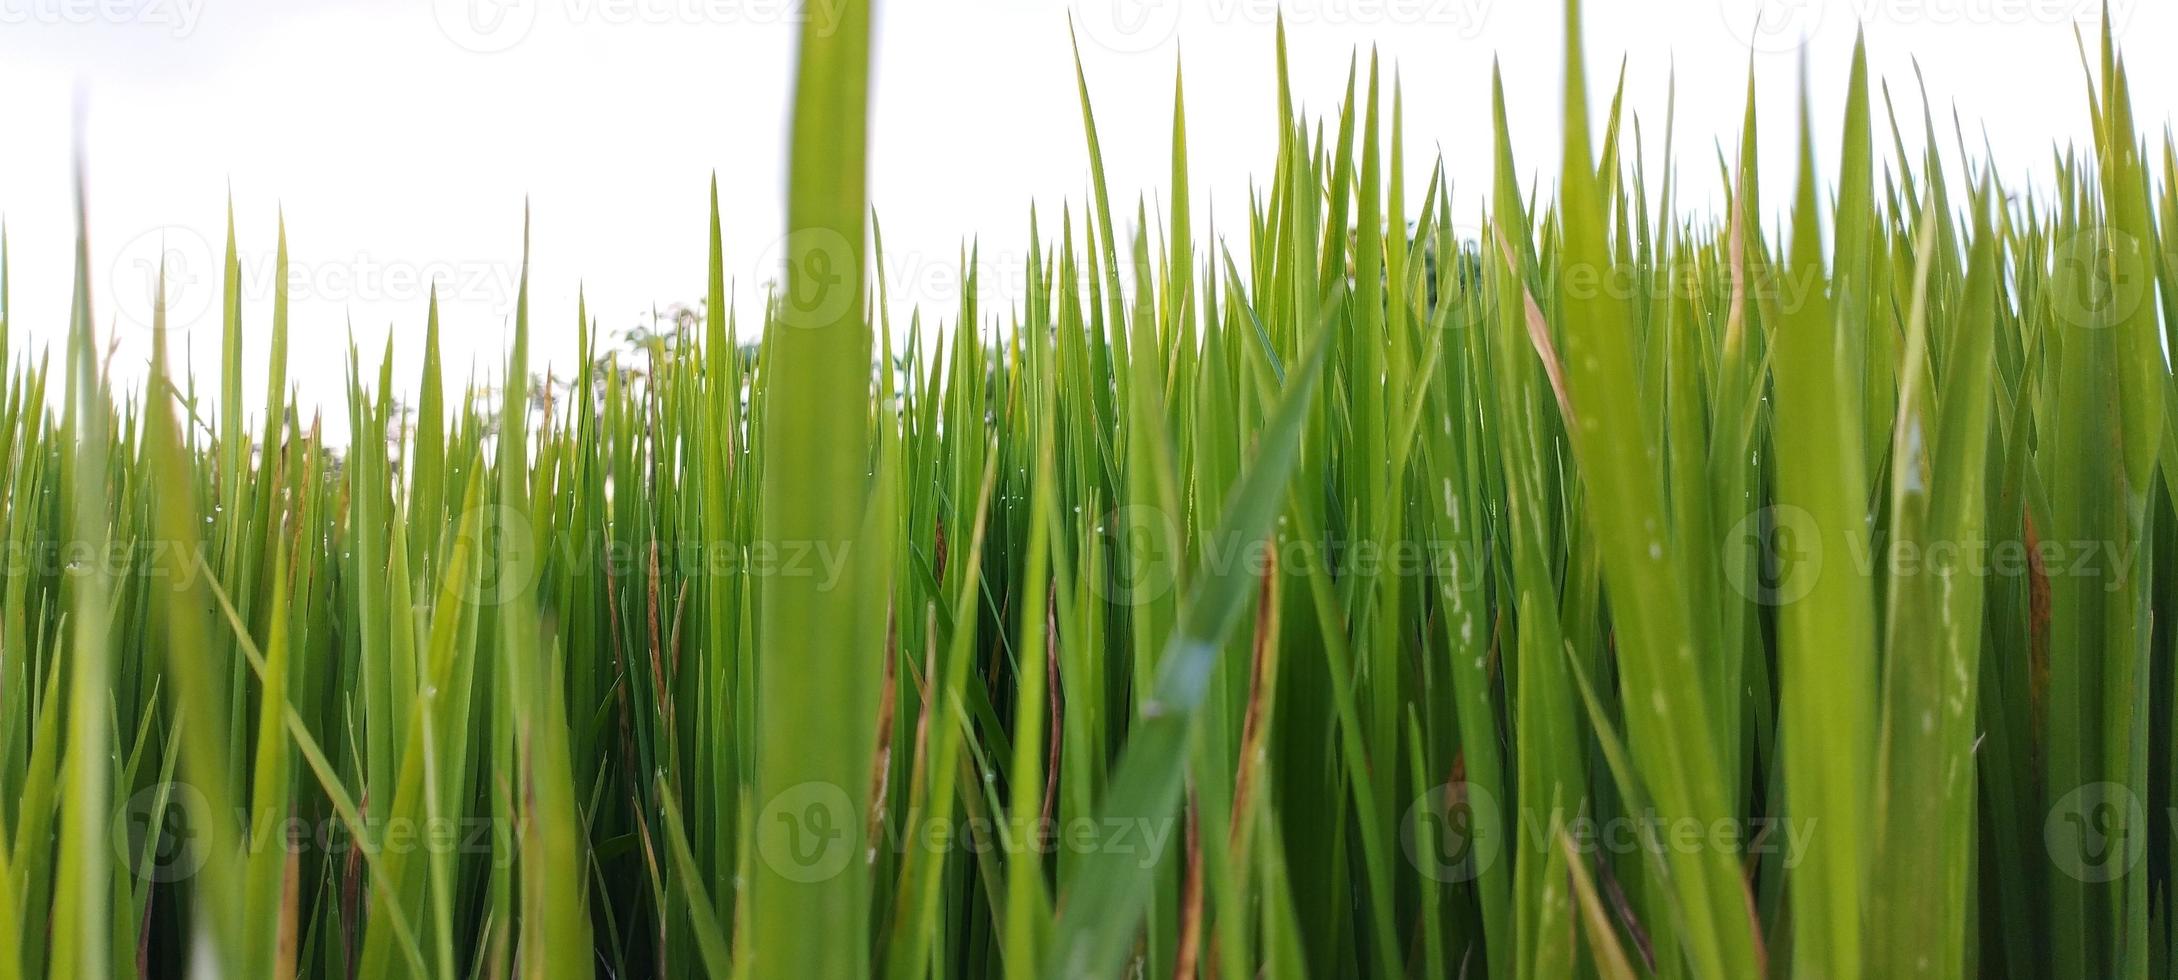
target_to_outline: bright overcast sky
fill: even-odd
[[[75,91],[84,91],[96,317],[118,336],[117,375],[132,384],[148,351],[150,270],[163,252],[180,271],[172,304],[177,328],[191,327],[200,373],[217,365],[217,264],[229,187],[240,227],[250,364],[258,390],[269,320],[276,208],[285,207],[293,258],[293,377],[303,396],[340,419],[348,330],[373,362],[391,330],[404,379],[418,369],[427,282],[441,284],[449,372],[495,370],[511,318],[524,197],[534,212],[534,349],[566,363],[573,345],[577,283],[586,283],[592,315],[609,331],[641,325],[652,307],[700,299],[704,281],[705,182],[718,172],[729,260],[746,323],[776,260],[795,21],[827,16],[819,0],[0,0],[0,208],[8,224],[17,351],[62,337],[70,288],[69,160]],[[1195,201],[1232,229],[1274,150],[1273,0],[918,0],[879,4],[870,171],[894,298],[949,317],[957,301],[956,255],[975,237],[995,286],[1019,277],[1029,208],[1081,200],[1088,176],[1068,47],[1068,11],[1078,20],[1116,205],[1161,197],[1168,167],[1172,66],[1184,48]],[[1590,2],[1589,58],[1599,106],[1622,53],[1629,57],[1628,105],[1640,110],[1655,158],[1671,70],[1678,73],[1678,149],[1691,207],[1714,205],[1715,144],[1734,141],[1750,53],[1761,81],[1764,181],[1782,188],[1794,178],[1792,110],[1803,52],[1814,84],[1820,154],[1834,158],[1845,67],[1856,25],[1866,25],[1874,69],[1912,120],[1920,113],[1912,65],[1922,66],[1941,121],[1955,105],[1973,141],[1982,128],[2014,181],[2048,172],[2052,141],[2084,141],[2086,91],[2072,32],[2093,26],[2097,0],[1769,0]],[[1295,92],[1312,113],[1334,109],[1352,52],[1374,46],[1405,83],[1410,158],[1442,151],[1467,214],[1489,177],[1488,80],[1492,55],[1504,62],[1520,166],[1546,179],[1557,158],[1561,7],[1549,0],[1288,0]],[[2178,2],[2112,0],[2143,127],[2158,138],[2178,90],[2174,60],[2153,49],[2178,36]],[[1426,167],[1410,166],[1417,201]]]

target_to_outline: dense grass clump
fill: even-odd
[[[868,10],[846,2],[839,23],[802,41],[786,271],[759,332],[728,317],[715,203],[707,313],[615,360],[582,317],[581,364],[565,389],[531,380],[526,271],[501,391],[449,390],[429,310],[420,379],[355,357],[345,438],[329,437],[285,379],[286,293],[276,296],[269,351],[244,349],[232,244],[218,391],[169,373],[162,324],[146,391],[107,390],[82,241],[63,373],[0,342],[5,575],[0,611],[0,976],[754,976],[2148,977],[2169,975],[2178,938],[2171,915],[2178,429],[2165,423],[2178,286],[2178,150],[2142,143],[2111,43],[2088,55],[2095,140],[2033,189],[2011,188],[1929,119],[1879,119],[1857,54],[1835,167],[1803,150],[1792,201],[1756,201],[1753,109],[1717,220],[1679,217],[1673,168],[1651,174],[1617,102],[1592,126],[1574,27],[1555,198],[1521,188],[1499,92],[1493,203],[1477,237],[1458,235],[1441,166],[1410,201],[1399,86],[1361,67],[1329,128],[1299,117],[1280,78],[1278,156],[1246,215],[1241,256],[1191,228],[1184,100],[1175,91],[1167,220],[1110,202],[1083,80],[1092,202],[1030,220],[1026,301],[891,322],[864,191]],[[243,358],[270,357],[265,417],[244,412]]]

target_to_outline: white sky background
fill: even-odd
[[[116,381],[134,388],[148,358],[151,269],[168,256],[177,344],[192,338],[199,388],[216,391],[219,253],[230,186],[244,255],[247,391],[260,398],[269,326],[276,209],[285,206],[292,256],[291,379],[339,430],[349,327],[370,366],[391,332],[401,386],[419,371],[427,283],[440,282],[447,372],[496,375],[510,333],[524,196],[533,204],[533,356],[572,363],[577,283],[586,283],[592,316],[609,332],[644,324],[651,309],[703,296],[707,178],[719,173],[729,271],[748,327],[777,262],[796,19],[825,16],[823,0],[401,0],[0,0],[0,210],[7,220],[16,352],[49,345],[58,367],[71,287],[70,153],[76,90],[85,92],[94,302],[100,330],[117,336]],[[1078,19],[1116,211],[1165,194],[1174,60],[1184,47],[1196,227],[1240,228],[1250,182],[1266,177],[1275,142],[1272,0],[896,0],[879,3],[870,168],[894,307],[950,318],[958,301],[957,255],[971,237],[981,240],[988,314],[1020,289],[1029,205],[1039,204],[1053,235],[1060,203],[1085,199],[1088,173],[1068,44],[1067,12]],[[1874,75],[1889,82],[1918,145],[1917,59],[1944,127],[1955,104],[1974,144],[1982,127],[2013,182],[2049,173],[2053,142],[2086,142],[2086,92],[2072,31],[2096,20],[2097,0],[1592,0],[1587,5],[1592,108],[1600,120],[1621,53],[1629,56],[1627,105],[1641,114],[1655,165],[1672,66],[1679,80],[1677,149],[1688,207],[1714,208],[1717,141],[1734,146],[1750,55],[1759,76],[1765,199],[1779,203],[1796,175],[1794,114],[1801,55],[1810,63],[1821,166],[1832,168],[1854,27],[1866,25]],[[1488,79],[1493,55],[1503,60],[1519,165],[1544,179],[1557,165],[1562,15],[1556,0],[1286,0],[1295,93],[1313,115],[1335,111],[1351,54],[1374,45],[1405,83],[1410,202],[1419,203],[1432,151],[1444,154],[1464,217],[1490,180]],[[2142,126],[2158,141],[2178,95],[2178,69],[2155,49],[2178,35],[2178,2],[2111,0]]]

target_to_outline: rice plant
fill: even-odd
[[[1298,112],[1279,38],[1278,150],[1236,230],[1192,226],[1184,86],[1176,73],[1162,210],[1106,185],[1089,79],[1077,69],[1090,199],[1026,217],[1025,299],[892,317],[865,173],[870,10],[857,0],[800,41],[784,273],[757,325],[730,316],[721,242],[742,230],[711,201],[705,313],[616,358],[585,310],[531,310],[526,271],[497,388],[446,376],[435,301],[422,316],[422,376],[395,379],[391,351],[352,351],[345,433],[286,381],[285,228],[270,325],[244,325],[232,228],[217,386],[171,370],[162,311],[145,388],[110,391],[82,236],[65,354],[11,349],[0,244],[0,536],[0,976],[1441,977],[2143,977],[2172,975],[2177,553],[2170,351],[2178,338],[2178,145],[2145,141],[2111,37],[2082,45],[2094,145],[2061,149],[2032,185],[2008,186],[1957,130],[1902,113],[1856,51],[1842,121],[1798,115],[1799,159],[1757,159],[1752,97],[1736,157],[1649,169],[1638,115],[1587,105],[1578,2],[1568,1],[1563,117],[1511,120],[1497,86],[1491,202],[1478,225],[1454,213],[1444,165],[1407,151],[1397,73],[1359,59],[1331,117]],[[532,379],[531,324],[571,314],[582,324],[569,383]],[[1524,186],[1513,125],[1562,133],[1556,179]],[[1681,180],[1719,180],[1730,204],[1715,218],[1681,213]],[[244,410],[244,359],[270,360],[262,415]],[[1765,207],[1755,175],[1791,167],[1793,199]],[[1816,127],[1843,127],[1839,160],[1809,150]]]

